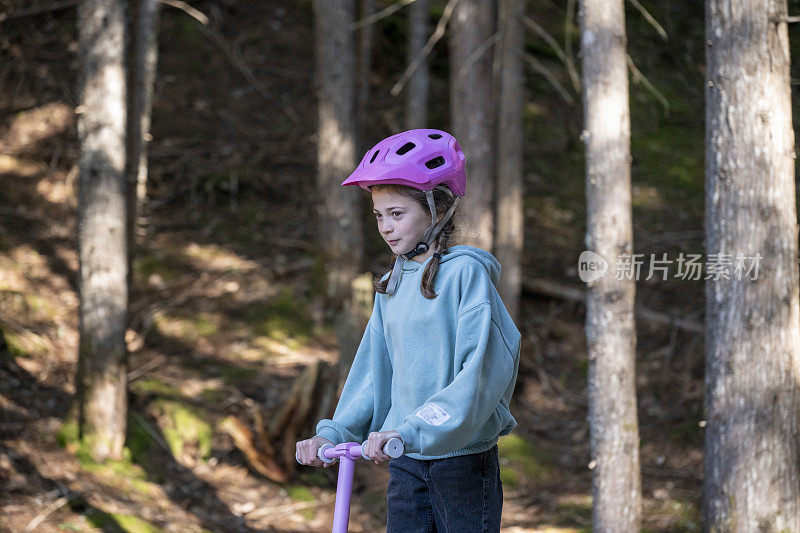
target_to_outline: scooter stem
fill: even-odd
[[[340,458],[338,474],[336,498],[334,510],[332,533],[347,533],[348,529],[352,488],[355,460],[345,455]]]

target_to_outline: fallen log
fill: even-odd
[[[586,297],[586,288],[573,286],[549,280],[534,279],[523,282],[523,290],[533,294],[577,302],[585,303]],[[636,305],[635,312],[635,317],[656,325],[671,327],[703,335],[705,331],[704,323],[682,318],[642,307]]]

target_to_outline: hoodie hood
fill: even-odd
[[[455,245],[447,248],[446,252],[441,254],[440,265],[457,257],[466,255],[471,257],[478,261],[487,271],[493,284],[497,286],[501,272],[501,266],[497,259],[490,253],[482,249],[467,245]],[[432,258],[432,256],[421,263],[411,260],[404,260],[402,268],[403,272],[411,272],[419,270],[424,271],[424,268]]]

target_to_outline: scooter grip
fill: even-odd
[[[324,450],[334,446],[330,444],[323,444],[317,451],[317,457],[322,461],[326,463],[332,463],[336,461],[336,459],[329,459],[325,458],[323,454]],[[296,450],[295,457],[297,462],[301,464],[298,454]]]
[[[387,455],[392,458],[397,458],[403,455],[404,450],[404,446],[402,440],[398,438],[394,437],[386,442],[382,448],[383,453]],[[364,448],[366,441],[361,445],[361,454],[364,459],[369,460],[371,458],[364,456]]]

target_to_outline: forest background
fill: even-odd
[[[318,360],[337,361],[336,337],[313,303],[315,280],[316,126],[312,5],[309,1],[191,1],[226,44],[222,46],[185,10],[162,7],[153,115],[146,221],[134,261],[129,348],[130,413],[127,460],[99,466],[77,452],[69,415],[78,350],[76,213],[78,144],[75,123],[77,61],[75,4],[0,22],[0,351],[0,527],[13,531],[113,530],[324,531],[333,508],[334,472],[300,468],[288,483],[275,483],[256,471],[229,431],[232,417],[253,428],[258,415],[278,412],[304,369]],[[524,117],[524,279],[518,326],[523,334],[523,352],[512,411],[520,426],[499,444],[505,497],[503,531],[583,531],[592,524],[586,386],[587,363],[577,258],[585,246],[585,193],[581,98],[553,44],[527,28]],[[665,39],[632,3],[626,3],[628,49],[633,65],[630,88],[634,251],[645,255],[703,254],[704,170],[704,28],[701,1],[641,2],[666,33]],[[637,362],[644,529],[651,531],[699,531],[702,476],[703,280],[655,279],[637,282],[638,328]],[[372,63],[358,154],[385,136],[403,130],[403,98],[389,92],[405,68],[406,11],[375,21]],[[364,464],[357,467],[352,530],[379,531],[385,520],[386,467]],[[580,49],[577,22],[567,16],[569,1],[528,2],[525,12],[567,51]],[[431,52],[429,127],[450,129],[447,41],[443,38]],[[364,266],[374,275],[385,273],[391,256],[373,226],[366,225]],[[791,58],[800,57],[800,29],[790,24]],[[4,13],[18,12],[24,4],[5,0],[0,5]],[[431,25],[441,18],[444,2],[432,2]],[[789,14],[800,11],[800,2],[792,0]],[[797,125],[797,99],[793,91],[793,119]]]

